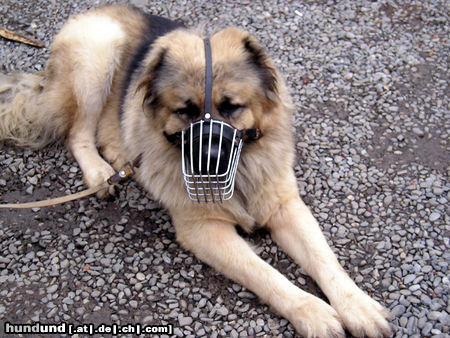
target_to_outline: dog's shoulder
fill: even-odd
[[[138,34],[142,34],[143,38],[151,41],[175,29],[185,27],[182,23],[160,16],[150,14],[139,8],[131,5],[120,4],[116,5],[109,5],[101,7],[93,11],[85,13],[88,15],[92,14],[97,15],[105,15],[118,22],[123,26],[123,28],[131,33]],[[136,37],[131,34],[130,38]]]

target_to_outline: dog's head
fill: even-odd
[[[228,28],[214,34],[211,38],[213,80],[211,117],[227,122],[239,130],[244,129],[257,128],[263,131],[274,122],[274,111],[280,103],[280,78],[274,66],[258,42],[248,34],[236,28]],[[145,112],[166,135],[172,135],[186,128],[189,124],[202,118],[204,114],[205,80],[205,56],[203,38],[192,31],[179,30],[168,34],[157,40],[146,60],[146,69],[137,88],[145,92],[143,107]]]
[[[137,96],[142,98],[142,108],[148,121],[141,121],[152,125],[152,130],[165,137],[167,144],[182,149],[182,169],[190,199],[207,200],[209,195],[214,202],[219,195],[221,201],[232,197],[237,165],[242,145],[246,140],[259,141],[260,136],[271,138],[271,131],[283,129],[283,133],[290,133],[284,122],[280,124],[280,120],[289,118],[284,113],[288,101],[283,82],[273,64],[258,42],[248,34],[236,28],[229,28],[216,33],[210,38],[212,71],[212,89],[206,85],[207,58],[205,54],[205,43],[201,35],[189,30],[176,30],[158,39],[154,44],[142,64],[136,84]],[[211,105],[207,104],[209,114],[205,115],[205,92],[211,93]]]

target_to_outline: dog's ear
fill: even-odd
[[[151,51],[147,58],[145,67],[146,69],[144,73],[145,75],[141,78],[139,83],[137,87],[137,91],[142,90],[146,91],[142,102],[143,106],[156,106],[158,103],[158,93],[157,82],[162,72],[167,52],[167,49],[163,48],[159,48]]]
[[[244,56],[244,61],[248,63],[257,73],[267,97],[270,101],[275,102],[279,99],[279,75],[274,65],[267,54],[263,46],[252,36],[243,30],[235,27],[230,27],[216,33],[216,35],[222,40],[223,46],[227,46],[231,50],[239,51],[239,55]]]
[[[259,73],[259,77],[261,78],[262,84],[266,94],[267,98],[272,101],[276,101],[278,98],[278,75],[276,70],[272,62],[266,53],[264,49],[256,39],[249,35],[248,35],[243,38],[242,42],[245,50],[249,56],[249,61],[255,66],[255,68]]]

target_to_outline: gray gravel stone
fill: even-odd
[[[227,316],[229,312],[227,308],[224,306],[223,306],[219,308],[216,312],[221,315],[223,316]]]
[[[429,218],[431,222],[435,222],[436,221],[441,217],[441,214],[437,212],[432,212],[434,213],[431,213]]]
[[[55,293],[58,289],[58,285],[55,284],[47,288],[47,293],[51,294]]]
[[[430,334],[433,327],[433,324],[429,322],[428,324],[427,322],[421,332],[423,336],[429,336],[429,334]]]
[[[407,308],[403,305],[397,305],[391,310],[391,314],[396,317],[398,317],[403,314],[405,313],[406,309]]]
[[[193,320],[191,317],[187,317],[179,316],[178,318],[178,322],[181,327],[188,326],[192,324]]]
[[[405,283],[403,284],[409,284],[416,279],[416,275],[412,274],[408,275],[405,277],[403,282]]]
[[[108,254],[112,252],[114,248],[114,244],[113,243],[109,243],[105,246],[104,250],[105,254]]]
[[[421,128],[416,127],[411,130],[416,134],[416,135],[420,137],[424,137],[425,133],[424,132]]]

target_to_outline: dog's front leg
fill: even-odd
[[[337,259],[328,245],[314,217],[298,196],[282,204],[279,209],[271,218],[268,225],[274,239],[284,250],[300,264],[311,277],[315,279],[328,298],[333,308],[337,311],[347,328],[356,336],[379,337],[390,334],[390,328],[386,320],[388,313],[382,306],[372,299],[357,287],[340,265]]]
[[[176,228],[178,241],[187,249],[193,252],[198,258],[255,293],[264,301],[292,323],[298,332],[306,337],[337,337],[344,336],[344,332],[337,314],[333,308],[318,298],[301,290],[291,283],[279,272],[256,255],[245,240],[238,235],[233,224],[222,221],[207,221],[193,222],[174,217],[174,223]]]

